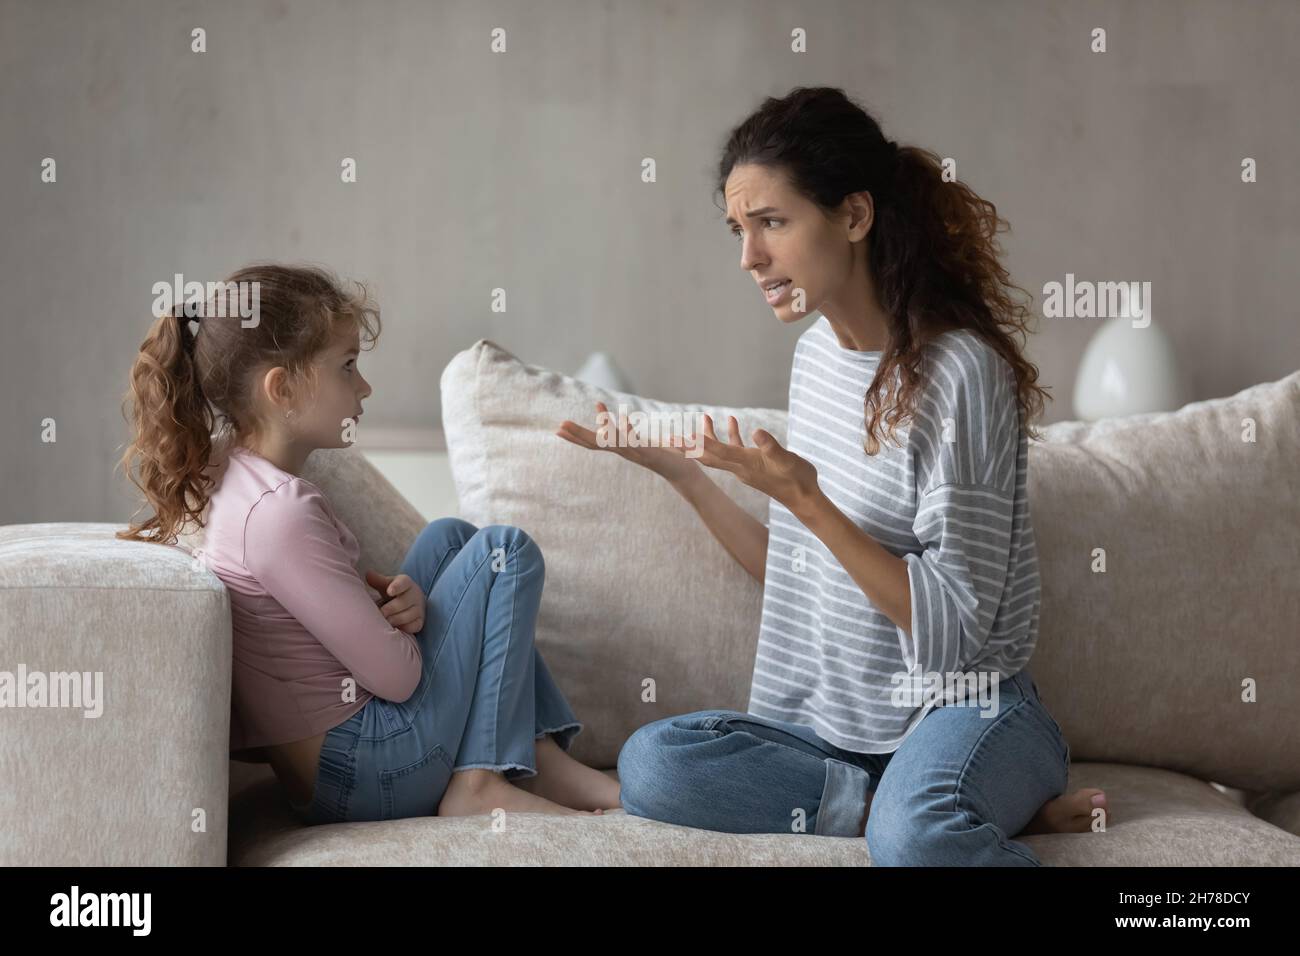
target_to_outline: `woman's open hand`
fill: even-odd
[[[693,443],[699,450],[698,462],[702,465],[730,472],[745,484],[767,495],[797,514],[801,504],[818,491],[817,472],[813,464],[786,449],[766,430],[756,429],[751,435],[754,447],[745,446],[740,437],[738,420],[730,415],[728,441],[721,441],[715,434],[711,417],[706,414],[703,418],[704,434],[693,436]],[[686,454],[684,438],[674,436],[670,441],[679,454]]]
[[[617,437],[606,435],[614,440],[601,443],[596,432],[569,420],[563,421],[555,434],[581,447],[612,452],[629,461],[646,468],[671,482],[687,481],[699,472],[699,466],[680,449],[648,444],[638,435],[629,435],[627,417],[622,415],[616,423],[603,402],[597,402],[598,419],[601,415],[609,416],[608,422]]]

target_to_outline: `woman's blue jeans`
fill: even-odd
[[[480,529],[458,518],[443,518],[429,523],[413,543],[400,569],[427,594],[424,626],[414,635],[422,652],[422,676],[413,695],[402,703],[373,697],[353,716],[328,732],[323,743],[312,802],[292,807],[304,824],[382,820],[434,815],[454,771],[473,768],[495,769],[508,778],[536,775],[535,740],[549,733],[565,752],[581,727],[534,645],[534,627],[544,583],[544,563],[539,547],[522,529],[498,524]]]
[[[729,710],[708,710],[656,720],[636,730],[617,758],[622,804],[627,813],[674,824],[732,833],[791,832],[857,837],[871,796],[865,835],[873,866],[1037,866],[1042,864],[1024,843],[1013,840],[1044,803],[1066,791],[1070,753],[1059,726],[1043,705],[1028,669],[999,682],[997,707],[939,706],[931,709],[895,752],[880,754],[850,753],[823,740],[808,727]]]

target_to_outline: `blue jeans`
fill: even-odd
[[[732,833],[805,832],[828,836],[857,836],[871,796],[865,836],[874,866],[1039,866],[1039,860],[1023,843],[1010,839],[1025,827],[1043,803],[1065,792],[1070,752],[1059,726],[1043,705],[1028,669],[999,682],[996,713],[971,706],[937,706],[928,713],[894,753],[850,753],[823,740],[809,727],[730,710],[708,710],[656,720],[638,729],[622,748],[618,760],[622,805],[627,813],[674,824]]]
[[[581,727],[534,645],[534,626],[544,584],[544,562],[538,545],[518,527],[495,525],[480,529],[458,518],[444,518],[429,523],[412,545],[401,568],[427,595],[424,625],[415,635],[422,654],[422,676],[414,693],[402,703],[374,697],[348,719],[328,732],[322,747],[312,801],[305,805],[291,804],[299,819],[308,824],[382,820],[434,815],[454,771],[473,768],[498,770],[508,779],[535,775],[535,740],[549,733],[566,752]]]

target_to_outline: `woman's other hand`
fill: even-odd
[[[816,467],[805,459],[787,450],[766,430],[756,429],[751,435],[754,447],[745,446],[741,438],[737,419],[730,415],[728,441],[721,441],[715,434],[711,417],[706,414],[703,418],[704,433],[693,437],[693,445],[700,450],[697,460],[700,465],[730,472],[745,484],[767,495],[797,514],[802,504],[819,491]],[[680,454],[684,454],[685,442],[676,437],[673,442]]]

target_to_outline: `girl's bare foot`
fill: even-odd
[[[1099,808],[1109,814],[1105,792],[1095,788],[1085,788],[1054,798],[1043,805],[1021,833],[1026,835],[1061,832],[1088,832],[1091,828],[1093,811]]]
[[[454,773],[438,806],[437,816],[457,816],[491,814],[496,809],[518,812],[544,813],[564,815],[596,815],[589,812],[564,806],[538,795],[520,789],[497,772],[484,769],[470,769]]]
[[[511,781],[515,786],[530,793],[568,807],[597,811],[620,808],[620,783],[606,774],[579,762],[562,749],[550,736],[546,735],[536,741],[535,749],[538,772],[536,776]]]

